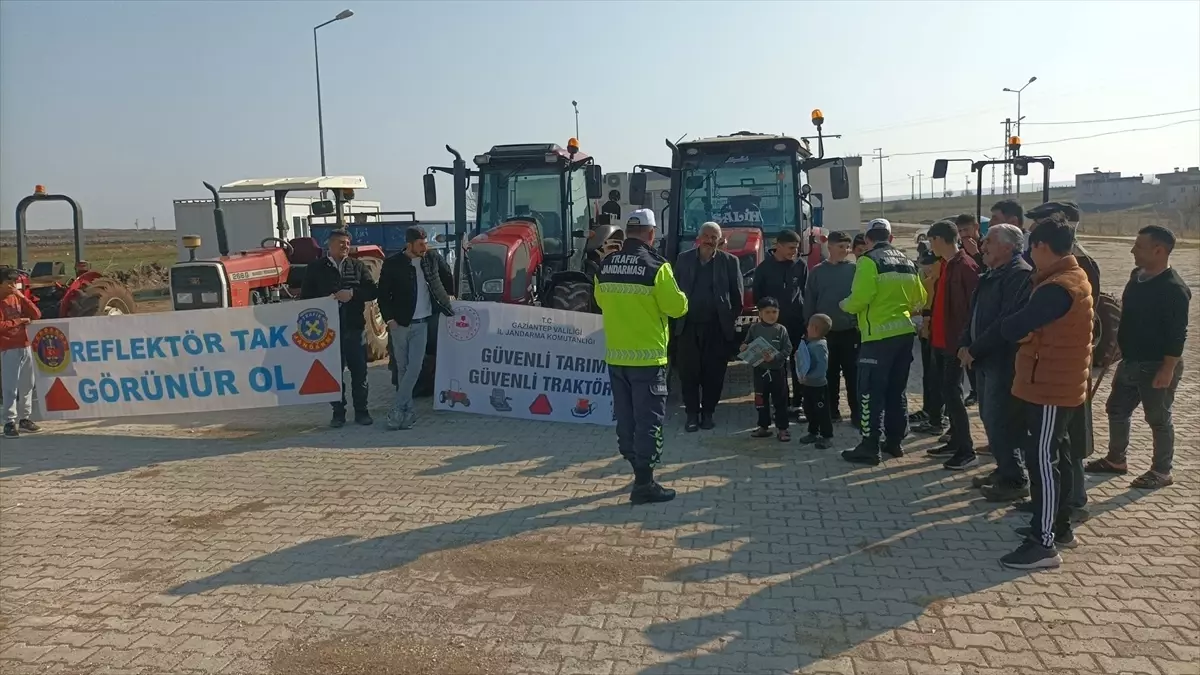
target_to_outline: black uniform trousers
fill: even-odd
[[[687,415],[712,414],[721,398],[728,361],[731,354],[729,342],[719,321],[695,322],[684,319],[684,324],[680,334],[676,336],[675,357],[672,367],[676,369],[680,377],[683,401]]]
[[[841,418],[839,407],[840,378],[844,376],[845,380],[846,398],[850,412],[852,424],[857,428],[861,425],[858,417],[859,405],[857,386],[857,362],[860,343],[860,334],[856,327],[844,330],[832,331],[826,336],[829,351],[827,401],[831,417],[836,420]]]

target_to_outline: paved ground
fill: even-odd
[[[662,479],[682,492],[670,505],[633,508],[623,499],[629,476],[615,460],[611,430],[578,426],[513,422],[453,413],[426,414],[410,434],[371,429],[324,430],[325,407],[247,412],[228,420],[155,418],[136,424],[52,424],[53,433],[4,443],[0,466],[0,672],[13,673],[467,674],[472,673],[785,673],[1021,675],[1114,673],[1200,674],[1200,387],[1189,373],[1177,399],[1177,485],[1153,494],[1128,490],[1128,479],[1089,482],[1094,516],[1060,570],[1030,574],[1003,570],[996,559],[1017,545],[1015,514],[982,501],[967,488],[970,475],[945,473],[919,451],[877,468],[852,468],[828,453],[745,438],[754,412],[744,396],[723,404],[717,431],[685,436],[674,415]],[[1093,244],[1109,289],[1119,289],[1130,265],[1126,242]],[[1200,295],[1200,272],[1195,249],[1179,252],[1177,265]],[[1148,467],[1148,433],[1139,422],[1133,456],[1135,471]],[[377,393],[386,389],[386,369],[371,373]],[[1200,341],[1192,339],[1186,358],[1200,364]],[[731,395],[746,393],[745,374],[737,373]],[[1097,433],[1102,448],[1107,426],[1098,410]],[[841,428],[839,448],[854,443],[849,430]]]

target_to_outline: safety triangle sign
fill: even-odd
[[[311,395],[341,392],[341,384],[318,359],[314,361],[299,390],[300,395]]]
[[[55,380],[45,395],[43,403],[47,412],[75,411],[80,409],[80,405],[64,384],[60,378],[55,378]]]

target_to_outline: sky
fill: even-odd
[[[36,183],[77,198],[89,228],[173,226],[173,199],[205,197],[202,181],[222,184],[245,178],[319,175],[319,161],[312,28],[349,7],[356,15],[319,30],[328,174],[364,175],[370,187],[359,197],[381,201],[387,210],[416,210],[425,218],[450,216],[450,199],[431,210],[422,207],[421,176],[428,164],[447,165],[446,143],[470,157],[500,143],[556,142],[563,145],[574,132],[573,98],[579,102],[580,145],[608,171],[629,171],[635,163],[669,164],[664,138],[722,135],[741,130],[811,136],[810,110],[824,111],[829,155],[883,153],[884,193],[908,196],[911,173],[928,175],[937,156],[976,157],[1003,142],[1003,119],[1016,116],[1016,95],[1002,92],[1037,77],[1021,96],[1026,151],[1055,156],[1055,183],[1096,168],[1146,175],[1200,162],[1200,1],[1141,2],[682,2],[518,2],[251,1],[0,2],[0,208],[6,221]],[[31,227],[70,225],[65,205],[43,203],[29,211]],[[864,159],[862,193],[879,194],[878,163]],[[1190,111],[1180,114],[1094,124],[1047,124]],[[1169,124],[1167,128],[1055,143],[1051,141]],[[948,177],[948,188],[962,190],[964,164]]]

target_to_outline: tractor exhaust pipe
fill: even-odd
[[[224,214],[221,207],[218,189],[208,182],[202,184],[212,193],[214,205],[214,222],[219,253],[223,256],[229,255],[229,248],[227,234],[224,219]]]

